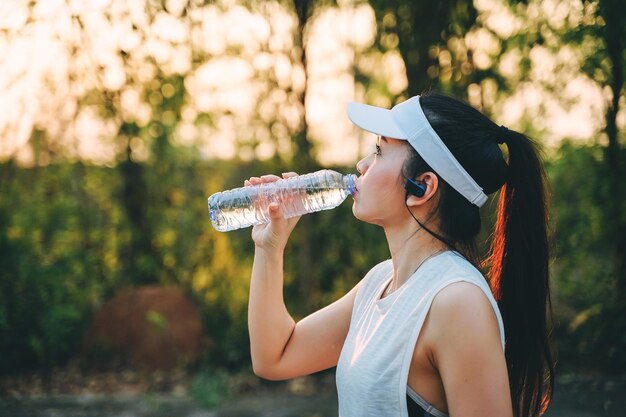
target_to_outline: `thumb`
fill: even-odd
[[[280,204],[276,202],[272,202],[268,207],[268,210],[271,221],[273,221],[283,219],[283,212],[282,208]]]

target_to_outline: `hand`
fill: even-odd
[[[266,250],[274,250],[283,251],[290,235],[301,216],[285,219],[282,208],[278,203],[274,202],[269,205],[270,223],[257,225],[252,228],[252,238],[256,247]],[[261,177],[252,177],[244,182],[244,186],[249,186],[274,182],[282,178],[275,175],[265,175]],[[282,173],[283,178],[288,178],[298,176],[295,172]]]

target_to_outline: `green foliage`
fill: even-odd
[[[22,169],[8,163],[0,166],[2,194],[0,208],[0,368],[7,371],[31,367],[60,365],[78,352],[83,334],[95,309],[124,286],[143,284],[142,272],[123,267],[133,242],[133,229],[124,206],[120,169],[71,164],[58,164],[32,169]],[[235,369],[249,366],[249,345],[247,331],[247,301],[253,253],[250,228],[226,234],[213,231],[207,216],[206,198],[212,193],[242,185],[245,178],[271,172],[280,173],[291,169],[270,161],[265,163],[201,162],[171,147],[165,150],[159,161],[142,165],[147,209],[143,221],[151,233],[151,262],[156,283],[183,286],[193,295],[203,314],[207,337],[204,364]],[[354,220],[347,202],[338,209],[306,216],[313,226],[306,241],[299,225],[288,248],[285,270],[288,303],[294,314],[301,317],[341,296],[353,286],[373,264],[385,258],[388,252],[382,230]],[[306,242],[312,242],[313,272],[303,279],[311,281],[311,292],[304,292],[298,269],[298,253]],[[145,318],[160,329],[167,324],[154,314]],[[341,172],[353,171],[343,167],[334,167]]]
[[[483,75],[475,70],[471,59],[471,55],[463,44],[463,37],[477,24],[477,12],[472,1],[464,0],[457,0],[441,2],[422,2],[398,0],[388,1],[370,0],[370,4],[375,12],[379,29],[377,47],[383,50],[397,49],[404,59],[409,84],[406,94],[412,96],[433,89],[455,94],[460,97],[465,97],[467,85],[480,79]],[[450,59],[441,59],[440,53],[444,53]]]
[[[196,376],[191,384],[189,392],[192,399],[199,405],[205,408],[214,408],[218,406],[230,396],[229,390],[228,381],[225,375],[221,373],[215,373],[206,371],[200,373]]]
[[[202,311],[207,332],[204,365],[232,369],[250,366],[246,310],[253,251],[249,228],[225,234],[213,231],[207,216],[206,198],[214,192],[239,186],[252,175],[314,168],[315,161],[302,162],[276,145],[276,159],[260,162],[201,160],[195,148],[171,144],[189,99],[184,74],[167,75],[157,68],[152,79],[140,82],[130,59],[122,65],[130,87],[135,88],[151,111],[150,120],[139,121],[121,109],[122,90],[110,90],[99,84],[76,103],[79,108],[93,107],[98,115],[116,125],[117,164],[112,168],[91,166],[65,160],[47,131],[35,129],[31,137],[36,168],[19,168],[11,162],[0,163],[0,371],[18,371],[28,367],[55,367],[75,355],[93,311],[123,286],[156,283],[182,286],[192,294]],[[626,315],[615,284],[621,279],[615,268],[613,234],[625,228],[607,216],[607,203],[616,200],[611,191],[605,151],[601,146],[565,143],[547,166],[553,187],[552,221],[556,254],[553,266],[555,311],[561,365],[567,368],[583,362],[596,369],[626,370],[625,341]],[[491,66],[478,70],[463,36],[484,26],[472,1],[458,0],[450,2],[371,1],[379,26],[377,49],[399,51],[406,64],[410,95],[434,88],[463,98],[469,85],[492,79],[500,95],[506,95],[528,80],[533,69],[529,54],[537,44],[555,52],[568,44],[584,57],[580,70],[603,87],[619,74],[607,51],[625,57],[620,43],[612,49],[607,32],[607,4],[625,15],[616,1],[584,2],[601,5],[576,27],[552,28],[544,17],[504,39],[498,39]],[[305,216],[292,235],[285,263],[285,298],[292,315],[302,317],[344,295],[375,264],[389,255],[382,229],[354,220],[348,201],[337,209]],[[225,381],[220,375],[204,374],[195,382],[192,395],[205,406],[214,406],[225,396]],[[515,75],[508,77],[499,73],[498,60],[511,50],[520,52]],[[391,97],[388,86],[377,86],[362,73],[355,76],[368,92],[374,88]],[[210,126],[224,115],[198,113],[192,123]],[[263,138],[255,133],[237,143],[238,149],[255,148]],[[252,123],[267,129],[281,122],[278,110],[271,121],[260,119]],[[306,148],[306,130],[285,130]],[[494,99],[486,87],[481,93],[484,110],[489,111]],[[161,329],[168,325],[156,312],[145,318]],[[558,77],[550,88],[560,94],[569,77]],[[266,96],[271,98],[277,79],[271,77]],[[609,25],[618,35],[626,26],[617,23]],[[520,4],[512,10],[523,16],[526,7]],[[306,271],[301,266],[304,256],[311,267]],[[353,168],[332,167],[345,173]],[[626,158],[621,153],[621,167],[626,166]]]
[[[611,240],[607,238],[615,226],[606,215],[607,203],[612,197],[607,178],[609,174],[603,156],[603,149],[595,145],[576,145],[566,142],[560,148],[557,157],[550,162],[548,169],[553,191],[551,213],[554,232],[555,258],[553,265],[553,293],[556,321],[556,337],[562,370],[583,367],[588,369],[619,373],[626,370],[626,359],[622,353],[626,347],[623,329],[626,325],[623,302],[616,287],[617,279]],[[626,154],[622,153],[622,162],[626,162]]]
[[[100,216],[94,215],[100,209],[95,202],[87,197],[88,190],[80,182],[85,174],[84,167],[78,165],[54,166],[47,169],[19,170],[9,163],[0,167],[3,174],[2,192],[3,196],[0,206],[0,239],[1,259],[0,278],[3,325],[0,329],[0,344],[2,351],[0,366],[4,369],[32,364],[52,365],[67,358],[72,354],[79,335],[78,330],[84,322],[103,285],[111,276],[105,262],[96,262],[107,255],[111,243],[106,241],[108,230],[95,228]]]
[[[149,310],[146,314],[146,318],[147,322],[151,324],[154,328],[160,331],[167,329],[168,323],[167,319],[163,315],[158,312],[153,310]]]
[[[3,372],[27,367],[59,365],[76,353],[85,328],[94,309],[121,287],[139,283],[120,266],[131,242],[126,214],[119,197],[121,185],[119,170],[74,164],[52,165],[44,168],[20,169],[10,163],[0,165],[2,198],[0,204],[0,361]],[[235,370],[250,366],[247,330],[247,300],[253,252],[249,229],[222,234],[213,230],[206,214],[206,198],[214,192],[239,186],[245,178],[266,173],[279,173],[290,169],[275,163],[201,162],[173,150],[165,154],[166,162],[144,165],[148,204],[146,223],[152,231],[157,282],[182,286],[192,293],[203,314],[207,336],[204,365]],[[547,165],[552,187],[551,218],[556,251],[553,266],[556,331],[561,366],[568,368],[584,363],[593,368],[616,368],[624,342],[620,326],[624,325],[615,293],[615,276],[607,234],[612,228],[605,216],[605,202],[611,197],[602,147],[565,143]],[[285,294],[289,310],[298,318],[343,296],[374,264],[389,257],[382,229],[354,220],[349,200],[336,209],[304,216],[311,225],[298,224],[287,250],[285,265]],[[308,241],[313,265],[306,277],[298,269],[300,249]],[[168,325],[153,314],[146,319],[158,327]],[[331,167],[339,171],[350,172],[348,167]]]

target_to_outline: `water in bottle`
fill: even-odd
[[[208,199],[208,206],[209,216],[214,228],[219,231],[229,231],[264,223],[270,223],[269,206],[272,202],[277,202],[282,206],[284,215],[287,218],[318,211],[335,208],[349,196],[356,191],[356,176],[352,174],[344,175],[331,170],[322,170],[312,173],[279,180],[273,182],[239,188],[214,194]]]

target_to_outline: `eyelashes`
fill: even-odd
[[[380,156],[381,154],[381,149],[380,145],[376,144],[375,147],[376,145],[376,151],[374,153],[375,155]]]

